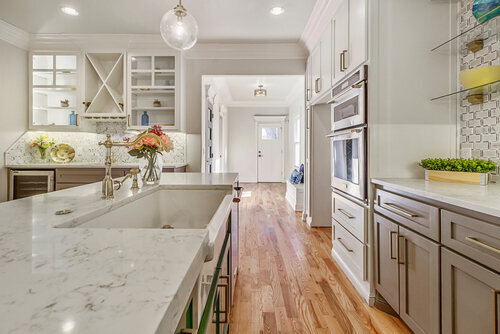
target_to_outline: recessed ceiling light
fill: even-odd
[[[270,11],[271,14],[276,16],[280,15],[284,13],[284,8],[282,7],[273,7]]]
[[[79,14],[79,12],[75,9],[71,7],[62,7],[61,10],[64,13],[71,16],[78,16]]]

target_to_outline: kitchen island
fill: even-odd
[[[194,190],[225,189],[230,194],[234,183],[238,179],[238,174],[214,174],[181,173],[177,174],[163,174],[159,185],[143,187],[135,191],[130,189],[130,180],[117,191],[113,200],[101,200],[101,183],[96,183],[0,204],[0,320],[2,332],[19,333],[174,333],[203,264],[210,252],[211,235],[209,229],[103,228],[59,228],[55,226],[77,224],[114,210],[163,189],[190,189]],[[229,214],[230,207],[219,208],[215,216]],[[68,215],[55,215],[58,210],[72,210]]]

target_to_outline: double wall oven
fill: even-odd
[[[341,82],[332,89],[330,104],[331,104],[331,128],[332,132],[329,136],[331,139],[331,186],[335,189],[366,202],[367,194],[367,99],[367,66],[362,66],[350,76]]]

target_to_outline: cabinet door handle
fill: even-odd
[[[78,114],[76,114],[75,121],[75,126],[78,126],[79,125],[78,120]]]
[[[337,239],[342,246],[349,252],[353,252],[353,250],[347,247],[342,240],[343,239],[339,237],[338,239],[337,237]]]
[[[310,101],[310,95],[311,91],[308,87],[306,90],[306,100],[309,101]]]
[[[392,212],[396,213],[411,219],[412,218],[418,217],[418,215],[400,207],[398,205],[391,203],[383,203],[387,206],[390,207]]]
[[[343,65],[344,59],[344,54],[343,52],[339,54],[339,58],[340,58],[339,60],[340,72],[344,72],[344,63]]]
[[[315,78],[315,93],[319,93],[321,89],[320,85],[321,87],[320,82],[321,78],[317,78],[316,80]]]
[[[393,256],[393,235],[397,235],[397,232],[391,231],[390,232],[390,259],[392,259],[397,260],[397,256]]]
[[[343,50],[342,55],[343,55],[343,59],[342,66],[344,71],[348,69],[347,65],[346,64],[346,56],[348,52],[348,50]]]
[[[127,119],[128,127],[130,127],[130,115],[131,114],[127,115]]]
[[[355,219],[356,217],[350,214],[350,213],[345,210],[341,208],[340,208],[337,210],[349,219]]]
[[[405,264],[406,252],[406,240],[404,236],[402,236],[398,235],[398,239],[397,252],[398,258],[397,260],[398,264]],[[403,246],[401,246],[400,241],[403,240]],[[401,256],[400,251],[403,250],[403,254]]]
[[[477,238],[468,236],[464,239],[475,244],[490,251],[500,254],[500,249],[497,248],[493,246],[491,246],[480,241]]]

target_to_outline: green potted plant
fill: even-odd
[[[465,183],[486,185],[489,181],[489,172],[495,171],[497,168],[497,164],[490,160],[472,159],[455,159],[429,158],[421,161],[419,165],[425,168],[425,179],[439,181]]]

